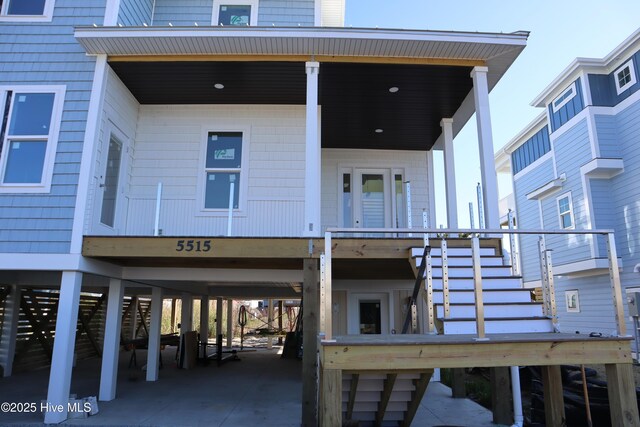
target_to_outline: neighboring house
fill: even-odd
[[[485,224],[496,230],[500,224],[488,95],[526,45],[528,32],[502,33],[344,28],[343,0],[91,0],[45,0],[30,2],[4,0],[0,12],[0,109],[2,113],[0,174],[0,273],[2,312],[0,361],[7,376],[18,358],[30,356],[37,366],[51,365],[47,403],[67,407],[74,356],[87,347],[102,357],[99,399],[114,400],[122,323],[133,313],[131,328],[136,337],[136,311],[149,319],[147,381],[157,381],[162,298],[182,298],[182,333],[193,330],[191,308],[195,297],[207,308],[210,296],[218,299],[218,314],[222,313],[222,299],[304,299],[303,425],[313,425],[318,411],[324,425],[339,425],[342,400],[357,393],[341,393],[343,374],[359,370],[368,358],[355,358],[356,366],[339,368],[327,358],[347,351],[330,352],[335,341],[317,339],[341,335],[381,334],[385,336],[371,351],[387,351],[386,340],[409,324],[415,306],[422,321],[416,330],[427,331],[425,306],[410,298],[416,282],[414,251],[423,252],[422,236],[394,232],[434,216],[433,150],[444,150],[449,228],[457,228],[453,139],[474,114],[478,130]],[[553,366],[565,360],[547,354],[548,338],[527,343],[529,350],[505,356],[504,344],[484,343],[491,351],[476,362],[467,356],[477,341],[467,338],[457,359],[446,352],[424,357],[413,337],[406,348],[386,357],[375,357],[362,369],[388,369],[391,388],[398,372],[404,370],[409,391],[394,408],[396,418],[410,423],[435,367],[486,366],[487,360],[506,366],[525,364],[533,355]],[[468,288],[456,290],[458,317],[450,316],[448,300],[436,304],[443,328],[468,333],[476,328],[472,289],[469,239],[451,243],[451,281]],[[540,309],[502,263],[498,239],[486,238],[476,253],[491,259],[481,269],[502,285],[533,313]],[[487,289],[493,314],[486,319],[489,333],[506,322],[511,332],[523,332],[500,289]],[[447,283],[446,244],[434,251],[434,282]],[[323,235],[331,227],[379,229],[363,237],[336,233],[331,241]],[[550,332],[549,318],[531,313],[537,332]],[[45,422],[63,422],[67,412],[46,412]],[[322,375],[324,407],[317,411],[318,375]],[[380,397],[381,409],[369,410],[368,417],[385,416],[386,398]],[[624,349],[605,360],[612,366],[624,362]],[[207,338],[207,310],[201,310],[200,335]],[[625,345],[612,340],[599,343],[601,350]],[[152,298],[142,309],[138,295]],[[597,350],[591,361],[605,361]]]
[[[622,265],[621,282],[627,293],[640,289],[640,181],[640,30],[633,34],[603,59],[577,58],[532,102],[533,106],[545,109],[538,117],[496,154],[497,171],[512,173],[518,224],[522,229],[610,229],[615,231],[617,253]],[[595,332],[610,334],[616,329],[611,316],[611,292],[605,238],[577,235],[572,237],[558,236],[547,238],[546,247],[552,249],[553,270],[556,275],[555,286],[558,299],[559,326],[561,331],[586,333]],[[539,252],[536,238],[523,236],[520,242],[522,266],[525,285],[540,286]]]

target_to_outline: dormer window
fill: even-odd
[[[621,67],[617,69],[614,73],[614,78],[616,86],[617,94],[619,95],[626,90],[636,83],[636,77],[634,67],[633,60],[629,60]]]
[[[212,22],[213,25],[224,26],[249,26],[257,24],[258,0],[214,0],[214,4]]]
[[[575,82],[574,82],[554,100],[552,104],[553,112],[557,112],[559,110],[565,105],[573,98],[577,95]]]

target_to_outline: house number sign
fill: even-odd
[[[211,249],[211,240],[201,240],[198,239],[194,240],[177,240],[175,250],[177,252],[209,252]]]

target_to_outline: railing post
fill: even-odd
[[[233,213],[233,207],[235,188],[235,184],[232,180],[230,183],[229,192],[228,210],[227,231],[227,236],[231,236],[232,231]]]
[[[417,311],[417,307],[415,303],[415,301],[411,306],[410,308],[411,312],[411,321],[412,333],[417,335],[418,331],[418,326]]]
[[[435,318],[434,314],[433,293],[433,281],[432,260],[430,251],[425,258],[426,266],[425,270],[426,294],[426,300],[428,316],[428,333],[432,334],[435,333]]]
[[[429,228],[428,214],[427,214],[426,210],[423,209],[422,216],[423,229],[425,229],[425,230]],[[423,247],[425,247],[429,245],[429,234],[427,233],[423,233]]]
[[[615,240],[614,233],[607,233],[605,236],[607,245],[607,249],[609,264],[609,271],[611,283],[614,308],[615,317],[616,317],[617,332],[618,336],[626,336],[626,324],[625,322],[622,301],[621,285]]]
[[[321,302],[320,307],[325,317],[325,325],[321,332],[324,332],[325,336],[325,340],[332,340],[332,319],[331,315],[332,305],[332,251],[331,232],[325,232],[325,239],[324,266],[324,274],[320,277],[324,278],[324,292],[321,291]]]
[[[407,228],[410,229],[412,228],[412,205],[411,190],[410,181],[406,181],[405,183],[406,211]],[[412,233],[408,233],[408,237],[413,237]]]
[[[543,311],[545,315],[551,318],[555,328],[557,325],[557,313],[555,295],[554,279],[553,275],[551,255],[550,250],[546,250],[546,244],[544,238],[540,236],[539,240],[539,244],[541,268],[541,276],[543,295]]]
[[[518,255],[516,247],[516,241],[514,233],[509,233],[510,253],[511,259],[512,275],[517,276],[519,272],[519,264]],[[507,215],[508,225],[509,230],[513,230],[515,228],[514,225],[515,220],[514,216],[513,211],[509,210]]]
[[[482,278],[481,267],[480,246],[479,237],[474,235],[471,239],[472,259],[472,263],[474,286],[474,296],[475,304],[476,322],[477,336],[474,340],[488,340],[485,335],[485,324],[483,299]]]
[[[323,253],[320,257],[320,287],[319,291],[320,299],[319,306],[320,304],[319,317],[319,333],[323,335],[326,331],[326,313],[325,309],[326,297],[326,263],[325,254]]]
[[[160,234],[159,222],[160,220],[160,214],[162,194],[162,189],[163,185],[162,182],[159,182],[157,188],[156,206],[155,211],[154,232],[154,236],[159,236]]]
[[[441,244],[441,259],[442,281],[443,300],[444,314],[444,318],[449,318],[450,316],[449,283],[448,261],[447,248],[447,243],[444,237],[442,237]]]

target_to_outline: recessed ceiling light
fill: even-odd
[[[383,133],[383,129],[377,128],[379,129],[375,129],[375,133],[379,133],[377,134]]]
[[[395,87],[391,87],[389,88],[389,92],[394,93],[398,92],[399,90],[399,88],[394,86]]]
[[[214,83],[214,88],[219,89],[219,90],[224,88],[224,85],[220,83],[216,83],[215,85]]]

